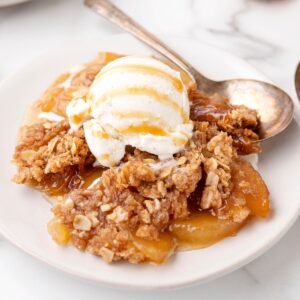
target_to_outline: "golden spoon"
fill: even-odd
[[[258,111],[261,122],[259,136],[260,140],[264,140],[268,138],[272,137],[281,132],[286,128],[293,118],[294,108],[291,98],[283,91],[274,85],[260,81],[245,79],[237,79],[221,81],[214,81],[204,76],[200,73],[190,64],[156,37],[145,29],[119,9],[107,0],[85,0],[85,4],[104,17],[122,28],[154,49],[182,69],[189,75],[200,90],[209,95],[217,93],[228,98],[230,103],[240,105],[244,105]]]

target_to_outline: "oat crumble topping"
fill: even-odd
[[[256,112],[244,107],[210,107],[211,111],[203,113],[204,96],[193,92],[192,99],[191,116],[194,122],[194,130],[192,138],[184,150],[174,156],[174,162],[158,168],[152,167],[160,163],[159,159],[154,155],[128,147],[124,158],[118,167],[103,169],[100,180],[89,188],[82,187],[81,170],[92,169],[95,158],[91,153],[84,137],[83,128],[73,133],[67,121],[56,122],[42,121],[22,128],[19,140],[13,159],[19,170],[13,179],[16,183],[30,185],[46,193],[54,189],[63,194],[52,208],[54,218],[48,225],[54,239],[61,244],[66,244],[70,241],[77,248],[102,257],[107,262],[126,260],[132,263],[147,261],[149,257],[135,245],[134,239],[139,238],[150,241],[158,241],[162,233],[168,232],[170,224],[177,220],[183,220],[191,216],[190,204],[199,211],[209,211],[215,214],[226,205],[233,189],[232,174],[232,166],[240,153],[260,152],[259,146],[248,142],[258,138],[254,130],[259,124]],[[229,212],[223,211],[218,217],[243,224],[251,212],[242,198],[235,198],[234,205],[243,207]],[[100,65],[99,61],[95,69],[91,63],[86,70],[80,70],[79,75],[74,76],[72,85],[82,89],[90,85]],[[192,199],[199,188],[202,188],[196,202]],[[48,90],[42,98],[43,102],[53,91]],[[247,188],[247,182],[241,180],[240,184]],[[222,112],[217,118],[215,108]]]

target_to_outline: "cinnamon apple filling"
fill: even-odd
[[[267,217],[270,211],[269,192],[261,176],[241,155],[261,152],[258,142],[259,119],[256,112],[245,107],[230,105],[227,100],[217,95],[207,96],[197,90],[184,88],[180,75],[153,60],[129,58],[128,68],[124,59],[121,64],[117,60],[122,56],[111,53],[101,53],[97,59],[59,77],[29,111],[26,123],[22,128],[14,156],[14,161],[18,168],[14,181],[37,189],[48,196],[55,202],[52,208],[53,218],[48,224],[48,230],[54,241],[61,245],[72,244],[77,248],[102,257],[107,262],[126,260],[132,263],[148,262],[161,263],[177,251],[207,247],[227,237],[235,235],[244,226],[257,217]],[[70,102],[80,99],[71,113],[72,117],[82,114],[75,127],[66,111]],[[109,90],[111,80],[116,80],[113,91]],[[101,89],[96,84],[96,80],[101,81]],[[125,94],[114,92],[127,90]],[[189,114],[189,120],[181,117]],[[155,91],[149,94],[141,91]],[[107,80],[109,84],[103,84],[103,80]],[[117,81],[125,76],[124,81]]]

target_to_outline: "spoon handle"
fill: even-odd
[[[197,81],[203,77],[203,81],[209,80],[203,76],[192,66],[189,63],[173,50],[148,31],[127,15],[122,11],[107,0],[85,0],[85,5],[91,8],[96,12],[125,30],[146,44],[151,47],[181,68],[191,77],[195,83],[197,77]]]

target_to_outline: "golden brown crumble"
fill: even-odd
[[[221,207],[231,191],[231,170],[230,165],[236,154],[232,144],[232,138],[226,133],[218,130],[217,126],[208,122],[195,122],[195,128],[193,136],[189,144],[184,151],[175,156],[175,161],[161,169],[151,167],[160,162],[155,156],[135,149],[128,149],[124,161],[119,167],[105,170],[102,174],[100,182],[90,189],[76,189],[70,192],[67,197],[56,203],[52,210],[57,221],[67,227],[70,232],[72,242],[74,246],[81,250],[86,250],[96,255],[102,256],[105,261],[127,260],[133,263],[141,262],[146,259],[143,253],[139,251],[132,241],[133,236],[144,239],[157,240],[162,232],[166,231],[171,221],[188,217],[190,213],[188,206],[189,197],[195,190],[201,179],[205,181],[202,196],[199,202],[199,209],[216,209]],[[71,132],[67,123],[63,121],[59,123],[47,122],[23,128],[21,143],[17,146],[14,159],[19,167],[19,172],[15,179],[19,183],[33,184],[41,181],[48,175],[52,173],[63,173],[66,167],[77,165],[90,165],[94,160],[86,144],[82,130]],[[239,211],[233,217],[235,221],[242,222],[248,215]]]
[[[194,123],[193,136],[184,151],[175,155],[174,160],[162,166],[156,156],[130,147],[126,147],[126,153],[121,164],[117,167],[104,170],[93,166],[95,159],[89,150],[82,129],[72,132],[67,121],[56,122],[42,121],[22,128],[18,144],[13,159],[18,168],[18,174],[13,178],[15,182],[29,185],[39,189],[48,194],[61,196],[52,209],[54,217],[47,225],[53,239],[63,245],[70,241],[77,248],[102,257],[107,262],[125,260],[134,263],[151,260],[136,242],[142,241],[157,242],[169,229],[173,221],[185,220],[195,211],[209,212],[220,219],[231,220],[239,224],[244,224],[250,213],[255,211],[254,215],[266,216],[269,210],[269,205],[261,209],[259,205],[248,208],[245,198],[236,187],[238,181],[240,189],[245,182],[245,193],[251,190],[245,180],[240,182],[233,171],[238,154],[258,153],[261,149],[257,143],[259,123],[257,113],[243,106],[232,106],[223,98],[217,95],[208,97],[195,90],[190,91],[191,108],[191,118]],[[119,57],[117,54],[105,53],[73,74],[65,73],[55,81],[36,104],[37,111],[52,112],[65,117],[65,107],[73,97],[85,97],[95,76],[106,63]],[[101,179],[90,188],[82,185],[84,175],[91,171],[96,171],[91,178]],[[176,244],[167,239],[168,249],[174,250]],[[267,198],[267,191],[260,194]]]
[[[229,104],[227,99],[217,94],[207,97],[209,96],[203,94],[198,90],[190,90],[191,108],[191,119],[194,121],[207,121],[216,124],[219,130],[228,133],[233,139],[233,144],[239,153],[240,154],[258,153],[262,150],[257,142],[259,138],[258,134],[259,128],[259,119],[256,111],[248,108],[242,105],[236,106]]]
[[[159,161],[152,156],[137,150],[131,154],[127,154],[126,161],[118,167],[104,171],[101,177],[101,181],[90,190],[78,189],[71,192],[66,200],[56,204],[53,209],[54,216],[70,229],[73,243],[76,247],[104,257],[106,261],[125,259],[135,263],[145,260],[144,255],[138,251],[132,242],[132,236],[152,240],[157,240],[161,232],[167,230],[171,220],[184,219],[189,215],[188,200],[190,195],[196,188],[204,173],[206,174],[205,186],[200,205],[202,209],[219,208],[222,204],[222,200],[226,198],[230,192],[230,165],[232,158],[236,155],[232,145],[232,140],[226,133],[217,131],[216,126],[211,126],[206,122],[198,122],[194,136],[186,150],[176,156],[174,163],[161,169],[156,170],[150,167]],[[216,198],[211,198],[211,193],[217,194]]]
[[[23,127],[21,133],[20,142],[16,148],[15,154],[13,159],[18,168],[18,173],[14,178],[14,182],[29,184],[33,185],[43,180],[47,175],[51,174],[64,173],[67,168],[74,165],[81,166],[93,163],[95,159],[89,150],[88,146],[85,141],[83,130],[83,128],[76,132],[71,132],[67,121],[63,121],[59,122],[45,122]]]

